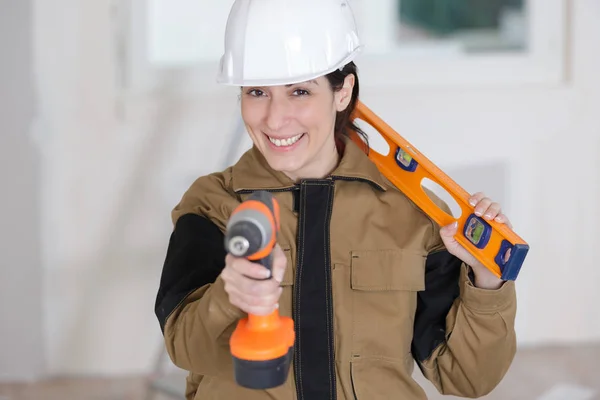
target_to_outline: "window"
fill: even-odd
[[[392,83],[399,86],[414,85],[499,85],[528,83],[555,84],[563,80],[564,51],[567,16],[567,0],[353,0],[358,24],[367,46],[360,62],[365,84],[373,86],[388,86]]]
[[[446,48],[461,53],[484,53],[511,51],[525,51],[528,35],[527,29],[528,21],[525,0],[391,0],[388,5],[391,9],[389,15],[389,33],[384,29],[372,27],[388,35],[389,47],[401,50],[409,48],[433,48],[434,51]],[[379,20],[387,19],[381,15]]]
[[[532,83],[553,84],[562,82],[567,11],[567,0],[349,0],[355,12],[360,32],[366,47],[357,60],[361,73],[363,88],[424,85],[498,85]],[[178,76],[181,90],[194,92],[220,90],[215,82],[218,62],[223,49],[223,37],[227,17],[234,0],[202,2],[194,0],[115,0],[119,4],[121,17],[116,20],[128,24],[123,68],[126,72],[129,89],[135,92],[155,90],[166,74]]]

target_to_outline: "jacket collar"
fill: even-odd
[[[296,183],[283,173],[272,169],[255,145],[251,147],[232,168],[232,187],[235,192],[263,190],[280,190],[294,187]],[[328,178],[333,179],[359,180],[367,182],[383,191],[387,191],[387,182],[376,166],[360,148],[349,138],[342,138],[344,148],[342,157],[338,165]]]

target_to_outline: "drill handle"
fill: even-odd
[[[272,271],[273,261],[273,254],[271,251],[267,256],[260,259],[254,260],[250,260],[263,266],[270,271],[270,273],[269,278],[261,279],[255,279],[258,280],[266,280],[271,279],[273,270]],[[251,278],[254,279],[256,278]]]
[[[272,252],[267,255],[267,256],[255,261],[254,262],[261,265],[267,269],[268,269],[272,276],[273,274],[273,254]],[[271,279],[271,275],[270,277],[265,279]]]

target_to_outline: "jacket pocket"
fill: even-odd
[[[293,286],[294,282],[294,274],[295,268],[294,261],[292,253],[292,249],[291,246],[284,244],[280,244],[281,247],[286,257],[287,263],[287,267],[285,271],[283,279],[280,286]]]
[[[351,314],[353,334],[352,351],[354,357],[381,358],[396,360],[401,364],[411,349],[411,345],[418,292],[425,289],[425,269],[426,255],[418,250],[396,249],[386,249],[382,250],[370,250],[352,251],[351,268],[352,308]]]
[[[383,250],[370,250],[352,251],[351,268],[351,282],[353,290],[372,291],[421,291],[425,289],[425,270],[426,254],[417,250],[397,249],[385,249]]]
[[[352,361],[350,369],[353,392],[355,400],[404,399],[427,399],[423,390],[412,378],[405,368],[404,362],[382,358],[360,358]]]
[[[287,262],[287,267],[284,274],[283,279],[280,285],[283,289],[279,302],[279,312],[281,316],[291,317],[292,315],[294,276],[295,267],[293,257],[294,249],[290,246],[285,244],[281,244],[281,248],[286,256]]]

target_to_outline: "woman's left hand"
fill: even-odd
[[[499,289],[504,282],[499,278],[480,262],[454,238],[457,232],[457,222],[444,227],[440,229],[440,235],[448,251],[468,265],[472,268],[475,276],[475,286],[484,289]],[[474,214],[488,221],[493,220],[497,222],[506,224],[512,230],[512,226],[508,218],[503,214],[499,204],[486,197],[484,193],[478,192],[469,199],[471,205],[475,207]]]

